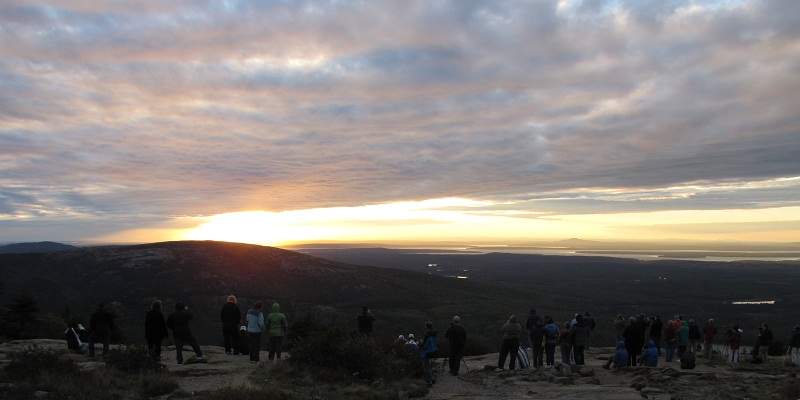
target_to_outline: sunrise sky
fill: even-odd
[[[212,239],[271,244],[323,241],[452,241],[502,243],[575,237],[604,240],[800,241],[800,0],[723,0],[399,1],[51,1],[7,0],[0,3],[0,241],[55,240],[105,242],[147,242],[178,239]]]

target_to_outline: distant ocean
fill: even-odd
[[[607,250],[548,248],[521,248],[497,246],[492,248],[480,247],[455,247],[429,248],[419,254],[451,254],[465,252],[472,254],[484,254],[492,252],[498,252],[518,254],[538,254],[545,255],[607,257],[639,259],[640,260],[657,260],[664,259],[702,261],[800,261],[800,254],[797,250],[775,251],[763,251],[733,250],[729,251],[715,250],[635,250],[620,249]]]

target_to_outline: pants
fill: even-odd
[[[503,339],[501,346],[499,359],[498,364],[498,368],[504,368],[506,357],[510,355],[509,369],[514,370],[516,364],[517,354],[519,347],[519,338],[509,338],[507,339]]]
[[[250,361],[256,361],[256,362],[260,361],[261,337],[261,332],[256,333],[252,333],[248,332],[248,341],[249,353]]]
[[[632,346],[628,348],[627,349],[629,355],[628,366],[629,366],[633,367],[637,365],[637,361],[639,357],[641,350],[638,346]]]
[[[532,354],[533,359],[531,363],[534,368],[540,368],[543,364],[543,356],[542,337],[535,337],[531,336],[531,340]]]
[[[435,384],[435,378],[430,358],[426,355],[422,360],[423,368],[423,374],[426,382],[430,385]]]
[[[147,344],[148,350],[149,355],[155,360],[160,360],[161,354],[162,341],[160,340],[148,340]]]
[[[183,364],[183,346],[189,344],[198,358],[203,356],[202,351],[194,337],[190,337],[188,338],[174,338],[175,345],[176,349],[176,360],[179,364]]]
[[[277,355],[277,359],[280,360],[281,358],[283,336],[271,336],[269,342],[269,352],[268,357],[270,361],[274,359]]]
[[[449,370],[452,375],[459,375],[461,361],[463,357],[463,347],[453,347],[451,344],[451,353],[449,357]]]
[[[584,365],[584,352],[585,346],[579,345],[581,346],[577,345],[573,347],[573,353],[576,365]]]
[[[732,348],[730,351],[731,358],[730,359],[731,363],[737,363],[739,360],[739,350],[738,348],[734,349]]]
[[[675,355],[676,346],[675,342],[668,341],[667,343],[666,350],[666,361],[671,363]]]
[[[570,345],[561,345],[561,362],[564,364],[570,365],[571,363],[571,357],[572,349]]]
[[[237,355],[238,351],[236,344],[237,344],[238,332],[236,328],[231,329],[230,327],[223,328],[223,332],[224,346],[226,354],[232,353]]]
[[[704,353],[704,358],[709,359],[711,358],[712,352],[713,342],[707,339],[704,343],[703,347]]]
[[[658,352],[659,357],[661,354],[661,340],[660,336],[651,336],[650,338],[654,343]]]
[[[89,338],[89,343],[88,353],[90,357],[95,357],[95,343],[99,341],[102,342],[102,354],[104,355],[108,352],[109,348],[110,338],[110,334],[92,334]]]
[[[546,343],[545,345],[546,363],[549,367],[554,365],[555,353],[554,355],[555,351],[556,344],[554,343]]]

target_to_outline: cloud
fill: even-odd
[[[413,2],[301,1],[185,1],[172,2],[146,1],[106,4],[87,2],[3,2],[0,15],[0,215],[39,219],[154,221],[243,210],[281,210],[358,205],[456,196],[487,200],[512,199],[533,216],[550,213],[774,207],[798,199],[796,187],[751,189],[745,183],[800,175],[800,96],[800,14],[795,1],[469,1]],[[740,182],[725,190],[673,196],[670,188],[698,182],[708,186]],[[595,188],[640,192],[635,201],[607,197]]]

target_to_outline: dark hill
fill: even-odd
[[[78,247],[56,242],[48,241],[43,241],[41,242],[36,242],[14,243],[0,246],[0,254],[21,253],[45,253],[65,251],[74,250],[78,248]]]
[[[28,292],[41,302],[44,308],[61,312],[66,306],[87,316],[96,303],[118,301],[121,325],[128,338],[140,340],[143,315],[150,302],[157,298],[164,300],[169,311],[177,300],[189,304],[196,314],[197,335],[206,342],[215,342],[218,338],[219,308],[229,292],[238,295],[244,311],[255,300],[279,300],[293,318],[313,309],[323,309],[339,318],[354,319],[361,305],[373,307],[379,319],[378,329],[393,334],[417,330],[426,319],[444,320],[456,312],[484,321],[493,314],[496,307],[509,308],[505,301],[509,296],[505,290],[479,283],[408,271],[352,265],[271,247],[221,242],[165,242],[132,246],[83,248],[67,252],[39,254],[8,254],[0,256],[0,276],[6,289],[4,303],[19,292]],[[498,324],[506,316],[494,315]]]

